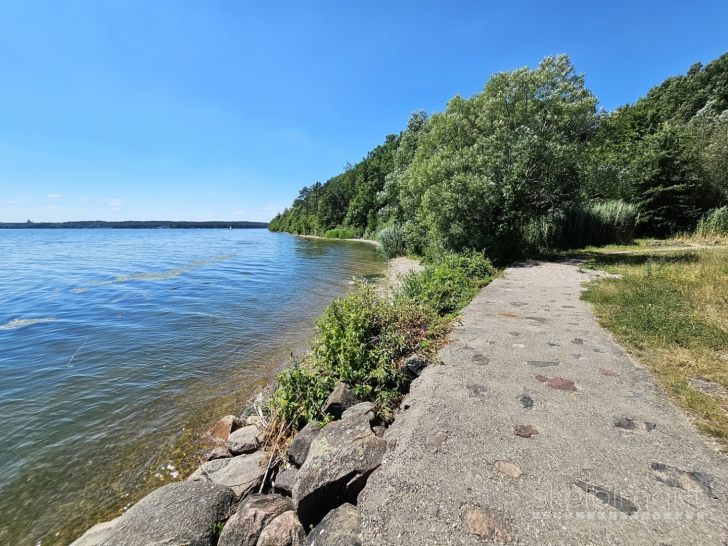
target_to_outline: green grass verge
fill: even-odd
[[[621,278],[604,278],[590,282],[581,298],[593,304],[599,323],[613,332],[619,341],[648,367],[677,403],[693,415],[697,427],[704,432],[724,441],[728,440],[728,397],[719,393],[707,393],[692,387],[690,379],[700,379],[715,382],[728,389],[728,251],[718,248],[709,250],[611,255],[594,257],[585,267],[621,274]]]

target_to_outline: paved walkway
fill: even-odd
[[[573,264],[546,264],[512,268],[483,291],[463,312],[461,323],[452,331],[453,342],[441,352],[444,365],[430,367],[415,383],[396,420],[385,436],[391,443],[385,462],[373,475],[359,499],[366,545],[482,544],[486,540],[524,544],[728,545],[728,456],[716,452],[652,380],[595,321],[588,305],[578,299],[586,276]]]

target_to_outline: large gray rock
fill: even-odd
[[[275,492],[287,496],[292,496],[292,491],[298,471],[296,468],[291,467],[277,475],[273,487]]]
[[[307,457],[311,443],[320,433],[320,423],[315,421],[309,423],[302,429],[298,432],[289,446],[288,455],[289,462],[299,467],[303,465]]]
[[[327,513],[345,502],[356,503],[356,498],[363,488],[369,475],[380,465],[387,448],[386,441],[376,436],[371,430],[368,417],[364,414],[360,414],[343,421],[332,422],[326,426],[312,443],[306,461],[298,472],[293,490],[293,498],[299,518],[305,527],[318,524]]]
[[[328,513],[324,519],[309,533],[304,546],[362,546],[361,525],[361,513],[359,509],[351,504],[346,503]]]
[[[227,445],[230,452],[234,455],[246,454],[255,452],[258,448],[260,443],[259,439],[260,431],[256,425],[249,425],[232,432],[227,439]]]
[[[370,421],[373,421],[375,416],[373,411],[374,405],[372,402],[361,402],[349,408],[342,413],[341,418],[343,420],[358,414],[368,414]]]
[[[156,490],[145,497],[125,513],[113,527],[101,546],[212,546],[216,541],[215,531],[217,524],[228,518],[232,510],[236,495],[230,488],[210,483],[186,481],[173,483]]]
[[[264,528],[277,517],[283,513],[294,509],[291,499],[278,495],[259,495],[255,494],[248,497],[242,502],[237,511],[226,524],[221,534],[218,546],[255,546]]]
[[[263,529],[256,546],[303,546],[306,538],[305,532],[294,511],[287,511],[277,517]]]
[[[98,546],[103,542],[110,532],[114,525],[118,522],[120,518],[115,518],[115,519],[95,525],[89,529],[78,539],[73,542],[70,546]]]
[[[266,470],[261,464],[265,457],[265,453],[261,452],[224,459],[219,459],[203,463],[188,479],[188,481],[210,481],[214,483],[230,487],[238,497],[242,497],[260,487]]]
[[[233,415],[228,415],[218,421],[210,433],[214,441],[219,442],[225,442],[231,433],[241,428],[242,427],[242,423],[241,419]]]
[[[352,389],[346,383],[339,382],[327,399],[323,407],[323,414],[330,414],[336,419],[340,419],[344,411],[355,404],[356,402]]]

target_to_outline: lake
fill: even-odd
[[[300,351],[312,334],[314,323],[332,297],[347,294],[352,276],[378,277],[387,264],[374,245],[302,238],[255,229],[223,230],[117,229],[0,230],[0,461],[0,544],[35,545],[68,544],[92,524],[115,517],[150,490],[186,476],[205,452],[202,434],[226,413],[240,413],[293,351]]]

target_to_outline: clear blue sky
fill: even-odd
[[[707,62],[728,51],[728,3],[724,1],[519,1],[407,1],[254,2],[238,0],[0,1],[0,221],[55,221],[92,219],[267,220],[292,201],[302,187],[338,174],[347,162],[356,163],[388,134],[402,131],[412,110],[441,111],[452,96],[477,93],[493,72],[535,65],[546,55],[568,53],[606,110],[634,100],[668,76],[684,73],[694,61]]]

